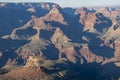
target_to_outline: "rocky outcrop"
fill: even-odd
[[[58,22],[63,24],[67,24],[67,22],[65,20],[64,13],[60,7],[58,6],[60,5],[54,5],[52,9],[50,10],[48,14],[47,14],[43,17],[41,18],[44,20],[49,21],[53,21]]]
[[[108,17],[112,20],[115,20],[116,18],[120,13],[119,9],[117,8],[111,8],[107,7],[104,7],[100,8],[96,11],[101,13],[105,16]]]
[[[22,79],[29,80],[29,79],[44,79],[45,73],[41,71],[40,71],[39,67],[25,67],[25,68],[22,67],[22,68],[19,69],[16,69],[12,71],[7,74],[3,75],[1,78],[4,80],[9,79],[9,80],[20,79],[22,80]],[[32,75],[32,76],[31,75]],[[31,76],[31,77],[30,77]]]
[[[30,56],[28,59],[26,64],[24,65],[26,66],[22,66],[19,68],[15,69],[11,71],[6,74],[4,74],[1,76],[0,77],[1,78],[5,80],[8,79],[12,80],[15,79],[22,79],[20,80],[25,79],[25,80],[34,79],[38,79],[36,80],[43,79],[48,80],[52,79],[56,79],[56,76],[58,80],[63,79],[64,79],[64,76],[68,74],[64,72],[67,72],[67,69],[69,69],[69,66],[66,59],[63,58],[62,60],[62,58],[58,60],[54,61],[56,60],[49,60],[43,56],[42,55],[40,56]]]
[[[59,29],[61,28],[56,28],[56,29],[51,39],[52,43],[56,45],[56,44],[65,45],[70,41],[69,37],[68,39],[67,36],[63,34],[65,33],[63,33],[62,30]]]
[[[78,54],[74,48],[75,47],[70,46],[72,47],[68,47],[57,45],[55,46],[58,48],[59,52],[59,58],[66,58],[70,61],[74,63],[77,63],[78,62],[76,58]],[[82,61],[81,62],[82,64]]]
[[[17,49],[16,52],[20,57],[23,57],[21,58],[25,60],[28,59],[29,55],[30,56],[40,55],[43,54],[41,50],[47,49],[44,47],[50,44],[49,43],[49,42],[46,41],[42,39],[37,40],[33,39],[35,40],[31,40],[31,42]]]
[[[40,30],[43,29],[49,29],[50,27],[46,25],[42,19],[40,18],[38,18],[34,16],[31,17],[33,18],[29,21],[23,26],[19,28],[15,28],[10,35],[11,36],[5,36],[2,38],[9,38],[9,37],[13,39],[24,39],[22,40],[26,39],[24,40],[31,38],[31,37],[36,35],[36,38],[39,37],[40,33]]]
[[[101,7],[96,11],[103,14],[104,16],[109,17],[111,16],[111,9],[107,7]]]
[[[32,15],[39,17],[41,17],[45,15],[52,9],[54,5],[58,5],[54,3],[0,3],[0,7],[1,5],[0,9],[2,12],[0,14],[0,18],[1,16],[0,21],[0,26],[3,26],[1,27],[0,28],[0,37],[5,35],[9,35],[15,28],[18,28],[22,26],[30,20]]]
[[[84,8],[77,9],[75,13],[76,14],[80,15],[80,17],[79,22],[84,25],[84,31],[89,30],[90,32],[94,32],[95,31],[94,26],[96,19],[96,14],[92,12],[91,12],[86,8],[82,7]]]
[[[24,67],[39,67],[45,62],[46,58],[41,54],[40,56],[29,56],[29,58],[28,58],[26,63]]]
[[[108,18],[98,11],[99,12],[95,11],[97,12],[87,9],[88,8],[84,8],[76,10],[76,14],[80,15],[80,17],[79,22],[84,25],[83,30],[83,31],[96,32],[104,32],[104,30],[111,26],[111,22]]]
[[[94,13],[88,13],[83,17],[85,18],[83,22],[84,22],[84,27],[85,25],[84,29],[85,31],[88,30],[91,32],[95,32],[95,28],[94,27],[96,19],[96,14]]]
[[[114,53],[114,57],[120,57],[120,40],[116,40],[113,45],[114,45],[114,48],[115,52]]]
[[[112,25],[108,30],[102,37],[104,40],[105,45],[106,44],[110,44],[109,45],[115,41],[115,40],[119,39],[120,35],[119,36],[120,30],[120,25],[119,21],[114,21]]]
[[[95,62],[100,63],[105,59],[101,56],[98,56],[94,53],[90,51],[88,45],[85,44],[81,46],[83,47],[80,49],[81,56],[85,58],[87,62],[88,63]]]
[[[59,29],[61,28],[56,28],[56,29],[51,39],[52,42],[59,51],[59,58],[65,57],[66,56],[66,58],[67,58],[71,61],[75,63],[76,63],[76,61],[75,57],[77,54],[77,53],[74,48],[70,42],[71,40],[68,38],[67,37],[62,31],[62,30]],[[63,56],[64,54],[65,56]]]

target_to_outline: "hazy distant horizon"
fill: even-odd
[[[31,0],[0,0],[0,2],[50,2],[58,4],[62,7],[76,7],[89,6],[97,6],[95,7],[100,6],[113,6],[120,5],[120,0],[73,0],[75,1],[69,0],[33,0],[35,1]]]

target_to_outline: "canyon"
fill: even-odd
[[[117,80],[120,76],[120,6],[100,7],[91,7],[69,8],[70,7],[62,8],[58,4],[52,3],[44,3],[0,3],[0,80]]]

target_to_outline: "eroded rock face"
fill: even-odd
[[[71,61],[75,63],[76,61],[75,57],[77,53],[72,45],[71,46],[70,39],[65,35],[64,34],[60,29],[61,28],[56,28],[55,32],[52,37],[51,40],[52,42],[59,51],[59,58],[65,57],[69,59]],[[63,55],[64,55],[64,56],[63,57]]]
[[[25,67],[40,67],[41,64],[40,63],[39,57],[33,56],[29,56],[29,58],[27,60]],[[44,58],[43,61],[44,63]],[[42,60],[42,59],[41,58],[41,60]]]
[[[64,36],[64,33],[59,29],[61,28],[56,28],[56,29],[51,39],[51,41],[55,44],[65,45],[66,44],[70,41],[70,38],[69,40],[65,34]]]
[[[82,48],[80,50],[81,55],[86,59],[87,63],[95,62],[99,63],[103,61],[105,59],[101,56],[97,56],[94,52],[93,54],[89,49],[88,45],[82,45]]]
[[[83,17],[85,18],[86,16],[86,19],[84,21],[84,27],[85,25],[84,30],[89,30],[91,32],[95,32],[94,26],[95,24],[96,18],[96,14],[94,13],[87,13],[89,14],[85,14],[87,15]]]
[[[49,21],[53,21],[58,22],[63,24],[67,24],[67,23],[64,18],[65,18],[63,14],[64,14],[64,13],[61,8],[57,5],[54,5],[53,7],[48,14],[47,14],[43,17],[41,18],[44,20]]]
[[[109,17],[111,16],[111,9],[106,7],[102,7],[98,9],[97,12],[99,12],[103,14],[104,16]]]
[[[34,79],[38,79],[36,80],[43,79],[47,80],[52,79],[56,79],[56,77],[60,80],[61,78],[61,77],[65,77],[64,76],[69,74],[67,72],[69,68],[68,60],[64,58],[59,59],[55,61],[56,60],[50,60],[45,57],[42,55],[40,56],[29,56],[25,65],[20,67],[20,68],[15,69],[9,72],[8,73],[1,76],[0,77],[0,78],[5,79],[11,79],[9,80],[16,79],[23,79],[23,78],[27,80],[28,79],[32,79],[30,78]],[[63,78],[61,79],[65,79]],[[57,76],[58,75],[60,76]]]
[[[7,74],[2,76],[1,78],[5,80],[8,79],[12,80],[15,79],[23,79],[23,78],[27,80],[28,79],[32,79],[30,78],[37,79],[44,79],[45,73],[41,71],[40,71],[39,67],[21,67],[23,68],[14,70]],[[29,76],[33,75],[32,76],[32,77]]]
[[[18,18],[19,20],[14,19],[20,23],[21,23],[21,27],[19,27],[15,21],[15,24],[13,25],[17,26],[13,28],[13,30],[10,35],[4,36],[0,40],[0,51],[3,51],[0,54],[1,67],[7,66],[10,67],[14,65],[24,64],[21,68],[15,69],[11,68],[14,69],[8,73],[5,77],[6,78],[10,78],[10,76],[12,80],[17,79],[17,77],[22,78],[30,80],[30,78],[25,78],[35,74],[32,79],[37,79],[42,78],[48,74],[55,77],[60,77],[60,80],[64,80],[64,79],[63,78],[69,75],[70,75],[74,76],[70,73],[74,73],[74,71],[70,70],[75,68],[75,77],[77,75],[81,77],[80,74],[82,74],[82,69],[86,71],[85,67],[90,68],[88,71],[90,70],[91,72],[91,65],[93,69],[94,68],[98,68],[102,66],[106,65],[109,63],[114,63],[118,62],[119,64],[120,60],[119,58],[120,56],[120,15],[119,17],[120,9],[118,8],[114,8],[116,9],[104,7],[96,8],[84,8],[76,9],[76,11],[72,9],[68,9],[73,11],[68,12],[73,12],[70,17],[66,16],[67,15],[59,5],[55,4],[41,3],[43,4],[27,4],[23,3],[25,4],[20,4],[19,6],[25,7],[25,12],[30,14],[28,15],[30,15],[28,19],[25,23],[23,18]],[[0,4],[0,9],[5,8],[7,4]],[[82,77],[82,78],[75,80],[86,80],[86,79]],[[29,74],[25,76],[23,74],[27,74],[29,70],[30,70]],[[1,18],[0,20],[0,24],[2,24]],[[39,15],[37,11],[41,12]],[[77,19],[75,13],[74,15],[74,11],[77,15]],[[14,75],[17,74],[17,76],[18,77],[12,75]],[[79,71],[76,73],[77,69]],[[72,71],[70,72],[65,72],[67,71]],[[0,14],[3,11],[1,10]],[[22,41],[26,41],[27,42],[22,42]],[[65,79],[65,80],[69,80],[70,79]],[[7,19],[9,20],[9,16]],[[19,42],[21,43],[17,43],[17,41]],[[18,75],[22,74],[21,76]],[[40,11],[39,10],[41,7]],[[1,31],[2,27],[0,30]],[[41,68],[42,65],[42,70]]]
[[[58,4],[50,3],[0,3],[1,8],[0,6],[0,8],[2,12],[0,14],[1,15],[0,18],[1,16],[0,23],[1,23],[0,26],[3,26],[1,27],[0,28],[0,36],[8,35],[16,28],[18,28],[22,26],[30,20],[32,15],[39,17],[41,17],[47,14],[49,11],[50,10],[53,8],[53,5],[57,5]]]
[[[79,22],[84,25],[83,29],[84,31],[95,32],[104,32],[104,28],[106,28],[106,29],[111,26],[111,21],[102,13],[98,11],[95,11],[89,10],[85,8],[81,9],[79,11],[79,8],[76,12],[76,14],[79,14],[80,16]]]
[[[95,13],[91,12],[86,8],[82,7],[84,8],[79,8],[81,9],[76,10],[75,14],[79,14],[80,16],[79,22],[84,25],[84,30],[89,30],[90,32],[94,32],[94,24],[96,20],[96,16]]]
[[[120,57],[120,41],[118,40],[117,39],[114,43],[114,50],[115,48],[114,56],[116,57]]]
[[[57,45],[55,46],[58,48],[59,52],[59,58],[66,58],[72,62],[75,63],[77,63],[76,57],[78,53],[75,51],[74,47],[70,46],[72,47],[68,47]]]
[[[108,17],[112,20],[116,19],[116,18],[120,13],[119,8],[115,8],[111,9],[113,8],[103,7],[104,8],[100,8],[96,11],[101,13],[105,16]]]
[[[31,40],[31,42],[21,47],[16,50],[17,55],[19,55],[21,57],[23,57],[21,58],[25,60],[28,59],[29,55],[30,56],[40,55],[43,54],[41,50],[47,49],[44,47],[50,44],[44,40],[40,39],[41,40]]]
[[[120,34],[119,36],[120,31],[120,27],[119,29],[120,25],[119,21],[114,21],[112,25],[108,30],[107,32],[106,30],[106,32],[102,37],[104,41],[104,44],[110,46],[112,49],[114,45],[114,42],[119,40]]]
[[[39,18],[35,17],[37,16],[32,16],[32,19],[28,21],[25,25],[19,28],[14,29],[10,36],[9,37],[13,39],[24,40],[31,40],[29,43],[16,50],[17,54],[21,57],[26,60],[29,56],[44,54],[45,53],[41,51],[43,51],[46,49],[48,50],[47,46],[54,45],[57,52],[58,52],[59,58],[64,55],[64,57],[68,58],[71,61],[75,63],[79,61],[81,62],[79,63],[84,63],[85,60],[82,58],[85,58],[88,63],[93,62],[97,62],[99,63],[103,61],[103,57],[91,52],[88,47],[89,46],[83,45],[82,44],[82,48],[78,46],[80,44],[78,43],[74,43],[73,44],[72,39],[68,38],[68,34],[64,35],[66,34],[61,30],[68,29],[66,28],[63,29],[56,26],[54,26],[50,23],[57,22],[58,22],[61,24],[66,24],[65,18],[66,18],[64,13],[62,9],[59,5],[53,5],[49,12],[46,15]],[[81,8],[76,10],[76,14],[80,15],[80,17],[79,22],[83,25],[84,25],[83,29],[83,33],[85,31],[96,33],[103,33],[111,26],[110,22],[111,23],[110,19],[108,19],[108,17],[110,10],[107,8],[100,8],[97,10],[85,8]],[[40,36],[44,33],[41,32],[42,30],[47,31],[48,29],[48,35],[50,32],[50,36],[46,38],[44,36]],[[41,6],[49,9],[49,5],[45,4]],[[82,38],[87,41],[89,44],[89,41],[93,39],[88,39],[84,37]],[[78,44],[77,46],[78,48],[79,48],[79,53],[75,48],[75,44]],[[105,12],[100,12],[102,10]],[[107,41],[106,38],[105,41]],[[97,37],[99,36],[94,36]],[[108,37],[107,39],[109,39]]]

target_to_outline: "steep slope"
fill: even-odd
[[[69,42],[72,41],[65,35],[64,34],[60,29],[61,28],[56,28],[55,32],[52,37],[51,40],[52,42],[59,51],[59,58],[61,58],[67,56],[65,57],[67,58],[71,61],[75,63],[76,62],[75,57],[75,56],[77,53],[74,48],[74,43]],[[65,55],[65,56],[61,56],[64,55]],[[69,51],[70,51],[70,52],[69,53]]]
[[[99,12],[103,14],[104,16],[108,17],[112,20],[116,19],[120,13],[120,12],[119,8],[113,8],[115,7],[112,8],[106,7],[102,7],[98,9],[97,12]]]
[[[104,62],[104,57],[95,55],[95,53],[91,52],[88,46],[89,45],[83,44],[81,49],[80,50],[81,55],[82,55],[87,62],[88,63],[94,62],[101,63],[103,60]]]
[[[58,6],[60,5],[53,5],[53,7],[48,14],[47,14],[43,17],[41,18],[44,20],[49,21],[53,21],[58,22],[63,24],[67,24],[67,22],[65,20],[65,16],[63,10]]]
[[[1,16],[0,21],[0,36],[6,35],[10,34],[13,30],[14,29],[22,26],[30,20],[32,16],[35,16],[40,17],[45,15],[54,7],[52,6],[57,4],[51,3],[0,3],[1,7],[0,8],[0,18]]]
[[[112,26],[111,27],[103,36],[103,39],[104,37],[106,44],[108,42],[109,44],[110,40],[113,41],[117,39],[119,39],[120,35],[119,36],[120,28],[119,30],[120,22],[118,21],[114,21]]]
[[[54,16],[54,9],[55,11],[57,10],[56,16],[57,14],[57,16],[61,15],[60,17],[64,18],[64,17],[63,13],[60,13],[60,9],[62,9],[57,5],[53,5],[53,9],[46,15],[44,17],[38,18],[34,16],[33,16],[31,20],[29,21],[23,26],[19,28],[14,29],[12,33],[10,35],[2,37],[5,39],[9,38],[17,40],[32,40],[27,44],[26,44],[18,49],[16,51],[19,57],[21,57],[21,58],[26,60],[29,56],[33,55],[37,55],[44,54],[49,57],[50,52],[48,52],[49,50],[49,46],[50,48],[51,46],[50,51],[53,50],[54,50],[53,52],[54,53],[57,55],[59,54],[55,52],[58,52],[56,47],[55,46],[55,45],[60,44],[61,46],[64,45],[70,45],[72,44],[67,42],[70,41],[64,34],[64,33],[61,32],[59,28],[56,28],[50,24],[53,22],[50,19],[49,21],[51,22],[47,23],[45,22],[48,21],[47,16],[48,14],[49,16],[49,14]],[[57,18],[55,18],[51,16],[50,18],[54,18],[55,23],[56,21],[60,21],[59,23],[61,24],[65,24],[63,22],[65,21],[62,21],[61,23],[61,19]],[[47,34],[44,32],[48,32],[49,33],[45,36],[42,34]],[[56,30],[54,34],[50,34],[53,33],[54,31],[54,30]],[[46,53],[47,50],[48,53]],[[57,50],[55,50],[53,49],[56,49]],[[61,41],[60,39],[61,37]],[[55,58],[54,56],[53,58]],[[48,35],[49,34],[51,35]],[[60,41],[57,41],[58,40]],[[65,42],[62,42],[63,41]]]
[[[16,50],[17,55],[24,60],[27,60],[28,57],[34,55],[40,55],[42,54],[52,59],[56,59],[64,57],[63,56],[70,60],[72,62],[77,63],[79,59],[80,61],[80,63],[85,63],[85,61],[90,62],[97,62],[99,63],[103,61],[105,56],[98,56],[97,52],[93,53],[90,49],[89,50],[87,45],[85,48],[84,44],[81,49],[80,47],[80,43],[78,43],[72,42],[72,38],[71,35],[67,34],[66,35],[67,29],[68,28],[63,28],[66,23],[66,15],[60,7],[59,5],[53,4],[52,8],[51,9],[47,14],[42,17],[38,18],[34,16],[32,16],[32,19],[27,22],[24,26],[17,28],[15,28],[11,34],[2,38],[6,39],[11,38],[11,39],[20,40],[27,40],[30,42],[22,46]],[[86,35],[82,34],[83,35],[79,37],[82,37],[83,41],[87,41],[86,45],[87,43],[90,47],[91,45],[88,44],[92,44],[95,46],[101,47],[100,46],[102,43],[95,44],[91,43],[97,40],[97,39],[101,41],[101,37],[99,38],[95,38],[100,36],[97,35],[96,34],[98,33],[103,34],[111,25],[111,20],[107,17],[106,17],[101,13],[99,13],[93,10],[90,10],[86,8],[81,8],[76,11],[77,14],[80,14],[80,23],[84,25],[83,30],[84,31],[94,32],[92,38],[89,37],[89,34],[92,35],[89,33],[85,34]],[[52,54],[48,51],[52,51],[53,54],[54,52],[55,57],[50,56],[49,54]],[[54,25],[52,23],[56,22],[55,23],[57,22],[62,25],[60,27],[58,24]],[[76,49],[77,47],[79,50],[78,52]],[[72,28],[71,26],[70,28]],[[68,30],[70,30],[69,28]],[[44,36],[45,35],[47,36]]]
[[[1,78],[5,80],[10,79],[10,80],[15,79],[23,80],[23,79],[27,80],[31,79],[35,79],[40,80],[38,79],[52,80],[57,79],[59,80],[64,79],[68,79],[63,77],[67,74],[67,69],[69,69],[69,65],[67,60],[65,59],[63,59],[55,61],[49,60],[46,58],[42,56],[30,56],[28,60],[27,61],[26,65],[22,67],[19,69],[19,68],[9,72],[9,73],[6,74],[1,76]]]
[[[86,8],[84,9],[85,8],[76,10],[76,14],[80,15],[80,18],[79,22],[84,25],[83,30],[85,31],[94,32],[98,32],[102,33],[106,31],[105,30],[109,28],[111,25],[111,20],[103,15],[102,13],[90,11]]]
[[[47,26],[42,19],[38,18],[37,19],[34,15],[30,21],[29,21],[23,26],[19,28],[15,28],[10,35],[11,36],[5,36],[2,38],[8,38],[9,37],[13,39],[28,39],[34,35],[38,36],[36,35],[38,35],[39,38],[40,30],[42,29],[46,29],[47,27]],[[48,26],[48,28],[49,28],[49,27]]]
[[[50,80],[90,80],[88,79],[95,80],[103,80],[105,75],[107,78],[105,79],[111,80],[111,75],[117,79],[114,71],[112,73],[111,68],[113,67],[115,71],[120,70],[119,64],[120,60],[119,58],[120,54],[120,34],[119,36],[120,30],[120,25],[119,8],[103,7],[99,7],[91,8],[93,7],[85,8],[86,7],[75,9],[69,9],[70,11],[68,12],[64,10],[59,5],[52,3],[18,3],[14,4],[6,3],[0,3],[0,16],[2,16],[0,20],[0,30],[2,36],[3,34],[2,40],[0,37],[0,79],[8,79],[12,80],[16,79],[25,80],[35,79],[37,80],[41,79]],[[106,73],[106,69],[110,66],[110,73]],[[6,24],[7,29],[2,25],[1,24]],[[7,34],[7,31],[9,28],[11,29]],[[12,16],[12,13],[17,14]],[[16,21],[13,23],[10,21]],[[102,73],[104,76],[101,77]],[[6,15],[9,14],[11,15]]]
[[[67,42],[69,45],[70,39],[66,38],[68,37],[64,35],[64,33],[59,29],[61,28],[56,28],[55,32],[52,37],[51,40],[53,44],[57,45],[61,45],[65,46],[66,45],[67,47]]]

